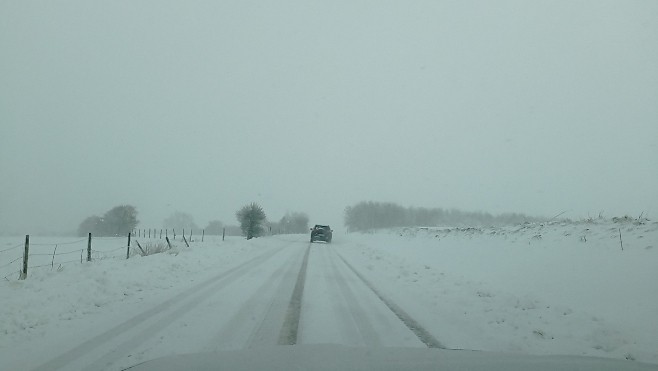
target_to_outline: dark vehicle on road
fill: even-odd
[[[327,225],[315,225],[311,230],[311,234],[310,241],[311,243],[317,241],[323,241],[327,243],[331,243],[332,237],[332,232],[331,228]]]

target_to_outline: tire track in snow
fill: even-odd
[[[276,292],[277,283],[281,282],[283,276],[287,274],[286,270],[290,270],[289,264],[294,267],[293,262],[299,260],[296,256],[291,256],[286,263],[277,268],[245,302],[241,304],[231,317],[226,326],[219,330],[209,343],[205,350],[208,351],[217,351],[229,349],[241,349],[245,347],[250,348],[253,344],[254,335],[261,326],[254,326],[252,323],[254,318],[261,309],[262,298],[272,292]],[[245,337],[245,331],[252,334]],[[271,303],[266,307],[271,309]]]
[[[306,290],[323,293],[326,298],[332,298],[324,303],[313,302],[313,296],[308,296],[304,299],[305,309],[305,314],[302,319],[302,330],[300,342],[304,344],[331,343],[343,344],[349,346],[380,346],[379,337],[375,335],[370,322],[365,323],[368,328],[364,329],[362,320],[368,316],[356,299],[354,293],[346,294],[346,284],[344,276],[337,269],[335,262],[338,260],[326,246],[312,249],[309,259],[310,268],[305,286]],[[321,327],[316,325],[323,322],[327,323]],[[322,328],[328,326],[327,330]],[[318,336],[320,331],[322,335]]]
[[[376,295],[417,337],[422,342],[429,348],[448,349],[443,345],[431,334],[426,330],[400,307],[392,301],[386,298],[381,292],[350,264],[338,252],[334,250],[336,254],[351,271]]]
[[[345,302],[351,304],[352,308],[349,313],[353,320],[356,328],[366,346],[381,346],[382,344],[376,331],[371,322],[370,318],[373,314],[366,311],[359,305],[359,301],[347,282],[345,277],[339,270],[335,258],[327,257],[332,270],[336,278],[335,280],[341,294],[345,300]],[[331,249],[331,252],[327,249],[325,255],[331,253],[336,256],[335,250]]]
[[[200,303],[202,298],[219,286],[227,285],[249,271],[254,267],[260,265],[285,248],[281,247],[255,257],[204,281],[169,299],[90,339],[68,351],[32,370],[37,371],[43,371],[63,369],[72,369],[71,364],[87,360],[92,361],[82,363],[81,369],[95,370],[103,369],[138,344],[144,339],[156,333],[168,324],[166,320],[174,318]],[[103,352],[100,357],[94,355],[103,346],[138,328],[144,328],[139,333],[108,352]]]
[[[256,328],[251,334],[247,344],[247,348],[251,348],[277,345],[281,335],[281,330],[286,327],[287,314],[289,313],[290,303],[286,298],[291,296],[295,297],[295,291],[299,284],[299,274],[295,273],[300,270],[299,266],[302,265],[301,269],[305,270],[301,254],[295,254],[282,268],[285,272],[270,300],[264,315]],[[299,320],[297,315],[297,322]]]
[[[311,246],[310,242],[305,253],[303,261],[297,279],[287,311],[283,326],[280,331],[278,345],[295,345],[297,342],[298,330],[301,310],[302,298],[303,294],[309,255]]]

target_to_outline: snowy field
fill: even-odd
[[[307,235],[273,236],[251,240],[208,237],[192,242],[189,249],[179,240],[170,252],[144,257],[134,256],[126,261],[126,238],[93,240],[93,262],[80,264],[80,257],[86,258],[86,240],[31,237],[36,266],[23,281],[16,280],[20,263],[11,263],[22,254],[23,238],[2,238],[0,248],[0,273],[7,276],[0,284],[0,370],[64,370],[119,369],[147,360],[168,355],[203,351],[234,350],[281,344],[280,330],[285,324],[291,294],[299,287],[300,267],[306,267],[296,344],[334,344],[377,347],[426,347],[428,343],[404,325],[381,302],[383,298],[418,324],[439,347],[544,355],[584,355],[658,364],[658,222],[595,220],[587,222],[561,222],[512,226],[503,228],[409,228],[366,234],[344,234],[336,229],[333,244],[309,244]],[[55,246],[65,255],[53,255]]]
[[[631,223],[594,222],[590,223],[562,223],[478,229],[451,228],[402,230],[395,233],[349,236],[350,248],[343,253],[357,264],[365,267],[395,301],[408,304],[408,309],[449,347],[507,351],[537,354],[570,354],[635,359],[658,364],[658,222],[636,225]],[[621,228],[624,251],[621,250],[619,234]]]

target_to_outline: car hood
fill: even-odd
[[[452,350],[417,348],[383,348],[349,347],[337,345],[294,345],[219,352],[176,355],[144,362],[126,369],[132,371],[167,371],[190,370],[200,371],[221,370],[306,370],[313,371],[346,370],[369,370],[386,371],[409,370],[420,371],[427,370],[440,371],[444,370],[477,371],[525,371],[532,370],[545,371],[554,370],[567,371],[571,370],[588,371],[658,370],[658,365],[604,358],[573,356],[544,356],[461,350]]]

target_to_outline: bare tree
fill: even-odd
[[[213,221],[208,222],[208,224],[205,228],[205,233],[211,235],[221,235],[224,227],[222,222],[217,220],[213,220]]]
[[[387,228],[409,226],[465,225],[472,226],[481,226],[515,224],[530,221],[538,221],[538,218],[515,213],[502,214],[498,216],[483,212],[469,212],[456,209],[444,210],[440,208],[418,208],[410,207],[406,208],[393,203],[370,202],[361,202],[353,206],[348,206],[345,210],[345,225],[354,231],[361,231],[382,228]]]
[[[284,217],[282,217],[278,225],[281,230],[281,233],[287,234],[304,233],[308,233],[308,228],[309,218],[306,213],[293,212],[293,213],[288,212]]]
[[[80,225],[78,229],[78,234],[83,237],[88,233],[98,236],[113,236],[124,235],[133,230],[138,224],[137,215],[137,211],[135,207],[130,205],[121,205],[113,208],[105,213],[103,217],[91,216],[85,219]]]
[[[163,227],[168,228],[166,229],[172,228],[178,230],[184,229],[188,230],[199,230],[198,226],[195,224],[193,216],[184,212],[177,211],[168,217],[163,221]]]
[[[105,213],[103,223],[107,228],[106,235],[111,236],[117,236],[126,234],[134,229],[138,224],[136,207],[129,205],[120,205],[122,206],[117,206]]]
[[[101,232],[103,229],[103,218],[94,215],[87,218],[79,225],[78,230],[78,236],[86,236],[89,232],[96,236],[100,236],[104,234]]]
[[[261,206],[254,202],[250,204],[246,205],[236,212],[236,216],[243,234],[248,240],[252,238],[261,236],[263,232],[263,223],[266,218],[266,216]]]

